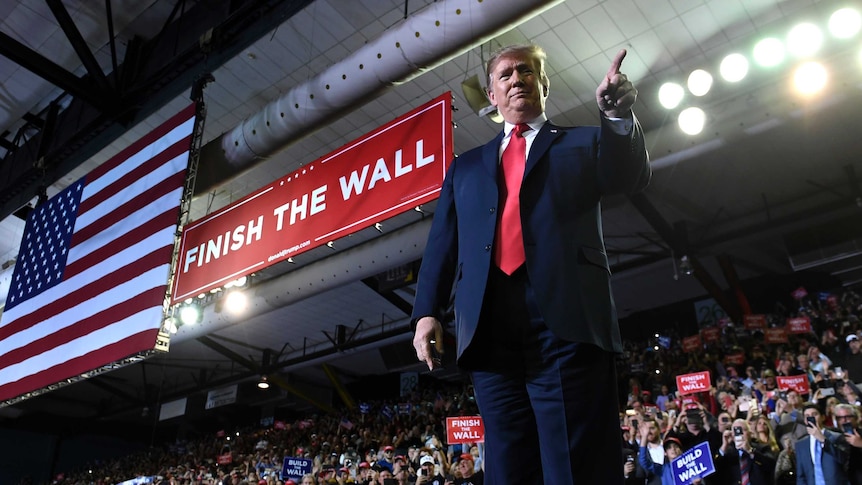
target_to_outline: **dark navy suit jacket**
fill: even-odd
[[[825,440],[821,461],[825,480],[828,485],[849,485],[849,480],[845,472],[843,463],[846,458],[842,451],[836,444],[838,434],[828,430],[824,430]],[[814,485],[814,468],[810,448],[811,436],[806,436],[795,443],[797,474],[797,485]]]
[[[526,257],[526,270],[534,290],[539,309],[549,329],[562,339],[594,344],[607,351],[622,352],[622,347],[610,285],[610,272],[602,236],[600,199],[607,194],[636,192],[648,184],[651,174],[641,128],[635,119],[632,134],[618,135],[609,126],[564,128],[546,122],[531,145],[520,194],[521,218]],[[449,304],[453,283],[455,287],[455,318],[459,359],[472,341],[480,318],[492,256],[499,200],[498,185],[499,148],[503,135],[502,131],[495,139],[460,156],[449,167],[440,195],[421,267],[413,314],[414,319],[430,315],[439,319]]]

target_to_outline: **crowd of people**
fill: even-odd
[[[625,460],[622,465],[627,484],[672,485],[680,467],[670,466],[673,460],[707,442],[714,471],[691,477],[688,483],[719,484],[862,484],[862,431],[860,427],[860,389],[855,385],[862,382],[862,329],[858,316],[862,310],[862,301],[853,291],[838,295],[823,294],[815,301],[803,301],[795,312],[768,315],[772,326],[783,325],[787,318],[807,317],[812,331],[788,335],[785,343],[764,343],[764,330],[748,330],[732,323],[722,327],[719,342],[685,353],[678,345],[666,350],[657,345],[640,352],[630,347],[627,362],[630,389],[621,422]],[[703,370],[709,371],[711,384],[706,391],[683,395],[676,391],[672,377]]]
[[[862,429],[860,425],[860,390],[855,383],[862,380],[862,298],[849,292],[827,301],[814,301],[789,314],[769,314],[770,325],[780,325],[784,319],[802,314],[810,317],[812,332],[790,335],[786,343],[764,344],[762,331],[748,331],[731,324],[722,327],[720,340],[694,352],[683,352],[679,336],[670,330],[647,341],[626,341],[626,353],[618,359],[618,373],[629,386],[621,391],[620,423],[624,460],[621,465],[628,484],[673,485],[669,462],[702,443],[708,443],[716,472],[696,478],[690,483],[717,484],[862,484]],[[470,384],[437,382],[431,387],[396,400],[366,402],[354,409],[346,409],[335,415],[315,414],[290,422],[275,421],[264,428],[232,430],[191,440],[176,441],[124,457],[87,465],[55,477],[56,484],[115,484],[142,477],[141,482],[188,485],[314,485],[350,483],[384,485],[454,485],[483,483],[483,448],[481,443],[447,444],[444,417],[478,415]],[[675,376],[708,370],[711,384],[708,392],[684,395],[677,393]],[[280,476],[285,457],[305,458],[311,462],[311,471],[302,478]],[[810,392],[778,386],[783,376],[804,376]],[[744,354],[743,364],[726,364],[726,356]]]

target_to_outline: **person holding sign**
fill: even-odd
[[[619,50],[595,92],[602,126],[561,127],[548,122],[544,107],[550,91],[543,49],[534,45],[520,45],[501,48],[487,61],[488,97],[505,121],[504,129],[489,143],[460,155],[449,167],[440,195],[419,274],[413,316],[416,325],[413,343],[418,358],[431,369],[440,364],[432,350],[443,352],[443,328],[440,321],[448,309],[453,286],[457,280],[454,307],[458,366],[470,372],[486,432],[486,471],[488,483],[623,484],[622,450],[619,444],[615,355],[623,351],[610,285],[610,273],[601,230],[601,199],[608,194],[637,192],[648,184],[651,174],[642,131],[632,111],[638,92],[620,68],[627,51]]]

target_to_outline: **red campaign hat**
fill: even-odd
[[[394,457],[394,460],[401,460],[406,462],[407,461],[405,456],[401,455],[398,455]]]
[[[342,467],[338,470],[341,472],[349,472],[349,469],[346,467]]]
[[[297,485],[297,483],[291,479],[288,479],[285,483],[284,485]]]
[[[470,453],[464,453],[460,455],[459,460],[469,460],[473,461],[474,458],[473,457]]]
[[[370,464],[368,462],[362,461],[364,462],[360,462],[358,465],[359,468],[370,468]]]
[[[678,438],[674,437],[669,437],[664,439],[663,448],[667,448],[671,443],[675,443],[682,448],[682,446],[681,442]]]
[[[384,447],[384,451],[394,451],[394,447],[390,445],[388,445]]]

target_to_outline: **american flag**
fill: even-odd
[[[35,208],[28,218],[0,325],[0,401],[12,399],[153,348],[163,319],[163,308],[195,114],[195,106],[191,105],[55,196]]]

